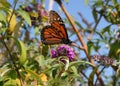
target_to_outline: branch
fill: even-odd
[[[16,5],[17,5],[18,0],[15,0],[15,2],[12,13],[11,14],[10,18],[8,22],[8,28],[9,26],[14,13]],[[6,32],[5,32],[3,36],[7,35],[6,34]]]
[[[2,39],[1,37],[1,41],[2,43],[5,47],[9,54],[11,61],[12,61],[16,71],[20,80],[21,84],[21,86],[23,86],[23,84],[19,70],[19,68],[17,67],[13,57],[9,49],[4,40],[4,36]]]

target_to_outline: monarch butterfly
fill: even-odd
[[[49,23],[51,24],[44,27],[43,28],[41,31],[41,39],[42,43],[50,45],[53,44],[70,44],[73,42],[69,40],[66,28],[65,29],[65,25],[62,19],[58,14],[59,13],[54,12],[56,11],[51,10],[49,13]]]

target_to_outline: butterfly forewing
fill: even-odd
[[[56,22],[62,25],[64,25],[64,23],[62,19],[58,14],[59,13],[54,12],[56,11],[51,10],[49,13],[49,23],[52,24]]]
[[[54,12],[56,11],[51,10],[49,14],[49,22],[52,26],[56,27],[59,31],[61,31],[65,38],[67,39],[68,37],[66,29],[64,23],[62,19],[58,14],[59,13]]]

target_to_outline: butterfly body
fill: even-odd
[[[60,16],[54,11],[50,11],[49,16],[49,23],[51,24],[44,27],[43,28],[41,31],[41,39],[42,43],[49,45],[54,44],[69,44],[73,43],[69,40],[68,36],[64,23]]]

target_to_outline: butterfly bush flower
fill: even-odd
[[[99,63],[106,65],[113,65],[114,64],[114,60],[111,58],[107,56],[93,55],[95,56],[92,56],[93,59]]]
[[[75,55],[73,49],[67,45],[62,45],[60,46],[59,46],[55,49],[57,50],[53,50],[51,51],[52,55],[53,58],[61,56],[67,56],[71,62],[73,60]]]
[[[53,58],[57,57],[57,53],[56,50],[51,50],[52,56]]]
[[[38,3],[36,6],[37,9],[42,16],[47,16],[47,11],[46,13],[45,9],[42,8],[45,8],[41,5],[43,4]]]

